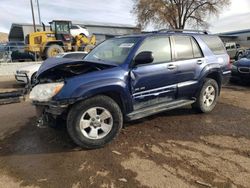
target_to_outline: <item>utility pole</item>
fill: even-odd
[[[40,11],[40,7],[39,0],[37,0],[37,6],[38,10],[39,24],[42,25],[41,16]]]
[[[32,0],[30,0],[31,7],[32,15],[33,22],[34,32],[36,32],[36,28],[35,19],[34,13],[33,4]]]

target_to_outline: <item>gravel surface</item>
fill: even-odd
[[[188,107],[166,112],[134,122],[127,123],[116,140],[101,149],[93,150],[82,150],[73,143],[67,134],[63,125],[61,129],[56,130],[48,128],[44,129],[35,128],[35,109],[28,103],[23,103],[0,106],[0,117],[1,123],[0,132],[5,131],[0,142],[0,187],[18,187],[22,186],[39,187],[167,187],[250,187],[250,86],[228,86],[222,91],[219,103],[214,111],[209,114],[197,114]]]

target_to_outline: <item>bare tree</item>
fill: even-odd
[[[158,27],[166,26],[170,28],[177,29],[184,29],[187,24],[191,27],[204,28],[208,27],[208,23],[205,21],[208,17],[213,15],[218,16],[218,15],[222,9],[230,4],[230,0],[134,0],[134,6],[132,11],[137,17],[138,24],[143,28],[150,24],[154,25]]]

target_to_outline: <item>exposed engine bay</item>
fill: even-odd
[[[45,61],[39,70],[37,75],[37,79],[39,83],[48,83],[58,81],[56,82],[65,80],[65,78],[68,78],[84,74],[102,70],[109,68],[114,67],[114,65],[91,62],[68,59],[67,60],[63,59],[62,58],[60,63],[53,62],[54,66],[51,65],[51,60],[47,61]],[[58,61],[58,59],[55,60]]]

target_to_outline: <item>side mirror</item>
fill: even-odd
[[[150,51],[145,51],[141,52],[137,55],[136,56],[134,60],[134,66],[144,64],[148,64],[153,62],[154,60],[153,53]]]

